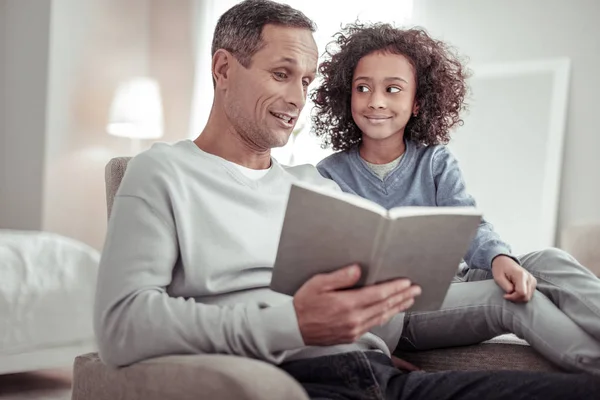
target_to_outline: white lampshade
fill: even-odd
[[[162,104],[159,85],[155,80],[148,78],[135,78],[124,83],[120,84],[117,90],[111,106],[109,123],[107,128],[108,134],[135,139],[157,139],[163,136],[163,115]]]

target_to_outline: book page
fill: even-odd
[[[296,182],[292,185],[307,190],[345,202],[353,205],[376,213],[382,216],[387,216],[388,212],[385,208],[372,201],[366,199],[356,195],[335,190],[327,189],[322,187],[301,182]]]
[[[389,218],[393,219],[402,218],[408,216],[442,215],[481,215],[481,211],[474,207],[417,207],[413,206],[411,207],[397,207],[389,210],[388,214]]]
[[[294,184],[291,189],[271,282],[271,289],[282,293],[293,295],[308,279],[317,274],[330,272],[357,262],[361,266],[362,274],[357,286],[363,285],[367,276],[374,240],[383,217],[369,208],[358,207],[354,204],[329,195],[329,193],[323,194]]]
[[[376,280],[378,282],[404,277],[421,286],[422,290],[421,296],[417,297],[411,311],[422,311],[437,310],[441,306],[451,282],[457,271],[459,265],[475,235],[481,219],[481,214],[475,214],[469,209],[469,215],[465,215],[449,213],[407,216],[391,221],[388,230],[378,264]],[[439,208],[438,212],[445,212]]]

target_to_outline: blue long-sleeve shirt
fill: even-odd
[[[373,201],[388,209],[401,206],[475,206],[476,202],[472,196],[467,193],[461,170],[455,158],[446,146],[420,146],[410,141],[406,141],[406,150],[398,165],[382,180],[371,170],[360,156],[357,145],[348,151],[335,153],[320,162],[317,167],[322,175],[335,181],[343,191],[355,194]],[[483,219],[464,259],[470,268],[491,269],[492,260],[499,255],[506,255],[512,258],[510,246],[502,241],[489,222]]]

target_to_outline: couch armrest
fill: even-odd
[[[193,355],[160,357],[118,369],[109,368],[101,361],[96,352],[76,357],[74,365],[74,376],[72,400],[187,400],[208,399],[273,400],[287,399],[292,400],[308,400],[308,396],[300,385],[290,376],[276,367],[264,362],[240,357],[224,355]]]
[[[600,223],[595,224],[586,224],[569,226],[562,231],[561,238],[561,248],[569,253],[579,261],[583,265],[589,269],[598,276],[600,276]]]

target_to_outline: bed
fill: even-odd
[[[0,374],[21,372],[52,368],[70,367],[76,355],[96,350],[92,326],[92,310],[98,265],[100,256],[98,251],[78,241],[56,234],[46,232],[6,230],[0,229]]]

